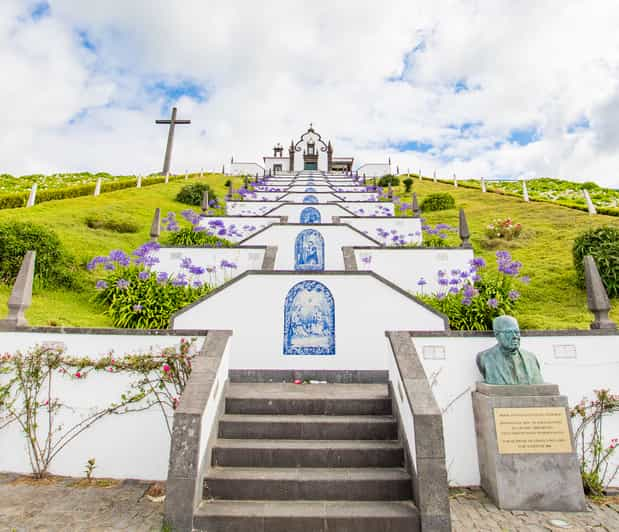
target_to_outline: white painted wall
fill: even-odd
[[[152,253],[152,255],[158,257],[160,262],[152,267],[152,271],[163,272],[177,275],[184,272],[190,282],[197,280],[214,286],[218,286],[248,270],[261,269],[264,258],[265,249],[256,249],[239,247],[229,248],[200,248],[190,247],[186,248],[178,247],[170,248],[162,247],[161,249]],[[193,275],[181,268],[180,263],[186,257],[190,258],[194,265],[214,270],[200,275]],[[224,260],[236,264],[237,269],[221,266]]]
[[[87,459],[95,457],[96,463],[95,476],[101,477],[165,480],[167,475],[170,440],[161,411],[156,407],[143,412],[109,416],[96,423],[71,442],[54,460],[50,470],[53,474],[82,477]],[[46,342],[60,342],[66,345],[68,355],[89,357],[95,359],[105,356],[112,350],[118,356],[133,353],[159,352],[164,347],[179,345],[181,336],[40,333],[34,332],[0,332],[0,341],[3,352],[27,351],[29,347]],[[136,378],[125,373],[110,373],[102,371],[92,373],[82,380],[66,377],[54,378],[54,395],[73,408],[57,420],[68,426],[78,422],[94,408],[101,408],[119,401],[121,395]],[[21,473],[31,473],[24,436],[13,423],[0,431],[0,470]],[[204,339],[200,337],[196,342],[196,347],[201,349]],[[7,375],[0,375],[0,381],[7,379]]]
[[[251,245],[276,245],[278,249],[275,264],[275,270],[295,270],[295,242],[298,235],[303,230],[311,228],[320,232],[324,239],[325,247],[325,270],[344,270],[344,264],[342,250],[342,246],[352,246],[356,245],[367,246],[377,246],[372,240],[347,226],[341,225],[336,226],[318,225],[287,225],[274,225],[262,232],[251,237],[242,244]]]
[[[280,223],[279,217],[269,217],[263,216],[259,217],[241,216],[236,217],[232,216],[209,216],[200,218],[199,226],[210,228],[212,222],[223,222],[228,233],[221,237],[233,242],[237,242],[274,223]]]
[[[355,250],[357,265],[359,270],[371,270],[406,290],[415,294],[425,295],[440,292],[437,274],[438,270],[445,270],[449,273],[452,269],[469,270],[469,261],[474,258],[473,250],[467,249],[391,248],[377,248],[373,249]],[[422,286],[417,283],[422,278],[428,283]],[[369,264],[361,259],[369,257]]]
[[[351,202],[367,202],[374,202],[378,201],[378,193],[354,191],[349,193],[341,192],[336,192],[344,201]]]
[[[315,196],[319,203],[326,203],[330,202],[341,201],[341,198],[332,193],[320,193],[309,192],[307,193],[288,193],[281,198],[283,201],[295,203],[302,203],[305,197],[309,195]]]
[[[414,337],[413,340],[429,380],[434,383],[433,390],[441,409],[446,409],[443,416],[449,481],[454,485],[480,485],[471,395],[477,381],[481,380],[475,361],[476,353],[494,346],[494,338],[476,337],[461,338],[451,337]],[[539,359],[543,376],[546,382],[558,384],[562,395],[566,395],[570,406],[574,406],[584,397],[593,398],[593,389],[608,388],[614,393],[619,393],[619,335],[609,336],[523,336],[521,340],[522,348],[535,353]],[[608,444],[611,438],[619,437],[619,413],[605,419],[605,438]],[[445,351],[445,360],[424,359],[424,346],[442,346]],[[558,348],[561,356],[575,348],[576,358],[557,358],[554,346],[571,346],[567,348]],[[615,455],[613,461],[615,468],[619,463],[619,455]],[[619,486],[619,478],[614,483]]]
[[[273,201],[269,202],[255,201],[226,201],[226,214],[229,216],[260,216],[268,213],[271,215],[270,211],[282,204],[282,202]]]
[[[326,185],[298,185],[296,184],[288,189],[288,192],[293,193],[295,192],[304,194],[304,196],[311,192],[306,192],[306,188],[313,188],[315,193],[330,193],[334,192],[333,187]]]
[[[277,201],[281,199],[285,195],[287,191],[263,191],[257,190],[247,194],[244,201]],[[276,186],[272,188],[277,188]]]
[[[257,163],[247,162],[236,162],[225,165],[226,174],[235,175],[246,175],[255,176],[256,172],[260,176],[262,176],[264,172],[264,168]]]
[[[394,216],[395,214],[394,206],[392,202],[341,202],[340,205],[358,216]]]
[[[318,210],[321,214],[321,223],[332,223],[332,217],[351,216],[351,212],[344,209],[338,204],[285,204],[268,213],[271,216],[288,216],[288,223],[300,223],[300,214],[306,207],[311,206]]]
[[[342,217],[341,222],[352,226],[371,237],[387,245],[392,245],[392,240],[380,238],[378,228],[391,234],[403,235],[407,243],[420,245],[422,241],[421,221],[417,218],[395,217],[379,218],[381,217]],[[390,233],[395,230],[397,233]]]
[[[234,333],[230,364],[230,368],[297,369],[386,369],[388,354],[383,334],[389,329],[443,330],[444,320],[418,303],[367,274],[308,274],[250,274],[181,313],[174,319],[173,328],[186,328],[198,325],[205,328],[232,329]],[[283,356],[284,301],[289,290],[302,280],[318,280],[330,289],[335,301],[336,355],[326,356]]]

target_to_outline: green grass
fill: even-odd
[[[177,193],[187,183],[201,181],[208,183],[220,199],[227,193],[223,183],[229,178],[221,175],[211,175],[205,177],[160,184],[138,189],[127,189],[103,194],[97,197],[92,196],[46,202],[30,208],[0,210],[0,222],[13,220],[28,221],[45,225],[56,232],[66,248],[75,258],[84,271],[86,289],[75,292],[63,290],[34,290],[32,305],[25,314],[31,325],[96,326],[107,327],[112,325],[110,319],[103,315],[103,309],[90,300],[93,294],[96,277],[85,270],[86,263],[96,255],[107,255],[113,248],[130,252],[148,240],[154,209],[160,206],[163,217],[169,211],[179,212],[190,207],[174,200]],[[139,223],[140,229],[137,233],[122,234],[107,230],[89,228],[85,223],[88,216],[102,213],[130,217]],[[10,292],[10,288],[0,284],[0,315],[4,314]],[[234,187],[241,186],[242,178],[234,179]]]
[[[507,249],[524,264],[523,273],[531,277],[530,285],[521,287],[522,297],[517,314],[523,328],[587,328],[592,318],[586,307],[586,293],[575,286],[575,273],[572,263],[571,249],[574,238],[582,231],[590,227],[611,224],[619,227],[619,218],[601,215],[591,216],[583,212],[546,203],[525,203],[517,198],[495,194],[483,194],[477,190],[415,179],[413,190],[417,193],[420,203],[427,194],[447,191],[455,197],[457,207],[465,208],[471,230],[475,252],[493,265],[496,249]],[[65,245],[82,266],[95,255],[108,254],[113,248],[130,252],[148,239],[154,208],[160,207],[164,216],[167,211],[179,212],[188,207],[174,200],[175,195],[186,182],[182,180],[140,189],[130,189],[107,193],[98,197],[86,197],[49,202],[27,209],[9,209],[0,211],[0,222],[15,219],[40,223],[54,229]],[[85,272],[86,290],[75,292],[59,290],[34,291],[32,307],[25,314],[32,325],[110,326],[110,321],[91,300],[95,276]],[[497,218],[510,217],[524,226],[520,239],[487,250],[484,234],[486,225]],[[88,215],[102,212],[130,216],[140,224],[138,233],[121,234],[106,230],[88,228],[84,221]],[[458,208],[426,214],[428,224],[443,222],[458,226]],[[226,192],[224,185],[227,177],[219,175],[205,177],[201,180],[211,185],[218,197],[223,198]],[[0,309],[6,309],[10,288],[0,285]],[[611,317],[619,322],[619,300],[614,300]],[[403,195],[404,186],[393,188],[403,194],[402,199],[410,202],[410,195]],[[239,177],[235,182],[235,189],[243,182]]]
[[[415,180],[413,189],[417,194],[420,203],[427,194],[438,192],[448,192],[456,199],[456,209],[422,214],[431,225],[442,222],[458,226],[458,208],[463,207],[467,215],[475,253],[485,258],[489,264],[495,266],[495,254],[498,249],[506,249],[516,259],[523,263],[523,274],[531,277],[529,286],[521,285],[522,296],[517,314],[522,328],[547,329],[587,328],[592,319],[586,305],[586,293],[575,285],[575,273],[572,260],[572,244],[575,237],[584,230],[602,225],[613,225],[619,227],[619,221],[616,217],[600,215],[591,216],[583,212],[547,203],[527,203],[517,198],[478,191],[425,180]],[[492,242],[496,247],[486,249],[485,227],[495,219],[508,217],[524,225],[521,237],[511,242]],[[614,299],[611,317],[619,322],[619,300]],[[410,201],[410,195],[403,195],[404,200]]]

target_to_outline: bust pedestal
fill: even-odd
[[[481,487],[499,508],[509,510],[568,511],[584,511],[585,503],[578,459],[574,447],[572,430],[569,415],[567,397],[559,395],[558,386],[553,384],[521,385],[492,385],[477,382],[477,389],[472,395],[481,481]]]

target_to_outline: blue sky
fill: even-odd
[[[179,106],[179,116],[193,120],[191,126],[179,128],[173,160],[178,169],[218,168],[232,157],[259,162],[277,141],[287,145],[313,122],[324,138],[332,140],[338,155],[355,157],[357,163],[386,161],[444,176],[480,177],[530,175],[563,177],[619,186],[619,53],[619,5],[613,0],[600,0],[594,12],[586,1],[574,0],[559,7],[551,0],[536,1],[535,9],[506,0],[476,7],[465,1],[394,0],[390,8],[346,0],[330,5],[274,0],[267,11],[262,4],[244,3],[242,17],[236,4],[215,0],[208,4],[195,0],[182,3],[112,0],[106,2],[5,0],[0,3],[0,41],[4,72],[11,83],[0,86],[9,125],[0,134],[4,171],[21,174],[39,171],[103,170],[124,172],[151,171],[159,167],[166,133],[153,120],[168,117],[172,106]],[[277,31],[272,30],[276,13]]]

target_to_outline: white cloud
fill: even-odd
[[[385,160],[389,155],[402,171],[408,167],[447,176],[546,175],[588,180],[619,187],[619,5],[613,0],[554,2],[392,0],[384,3],[351,0],[313,4],[296,0],[267,2],[116,0],[85,2],[81,0],[51,0],[50,15],[33,22],[26,17],[36,2],[4,0],[0,3],[0,61],[5,81],[0,86],[0,98],[5,107],[5,126],[0,134],[0,172],[25,173],[37,171],[104,170],[116,172],[145,172],[160,169],[166,135],[165,127],[153,125],[170,102],[161,93],[148,88],[161,79],[171,86],[186,80],[206,89],[208,97],[202,103],[186,96],[177,101],[180,116],[192,118],[192,126],[178,127],[173,163],[175,170],[217,168],[233,154],[237,160],[258,160],[278,141],[286,145],[312,121],[323,135],[333,140],[338,155],[355,155],[358,163]],[[513,129],[536,131],[539,139],[523,147],[507,140]],[[428,153],[400,152],[392,145],[414,140],[435,145]],[[454,92],[457,82],[466,83],[470,91]],[[587,119],[590,128],[569,128]],[[96,50],[83,47],[84,34]],[[458,128],[466,123],[478,125],[463,132]]]

